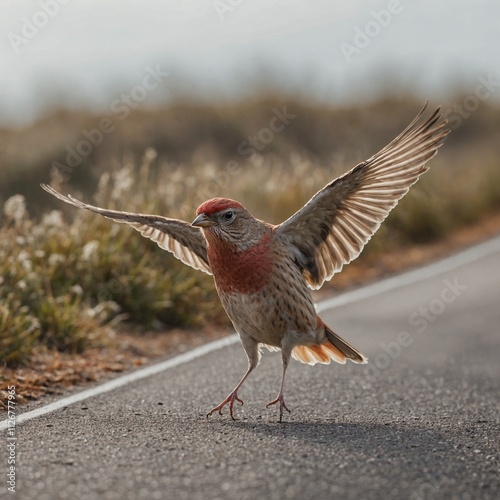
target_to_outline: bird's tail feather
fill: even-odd
[[[367,362],[367,358],[352,346],[345,341],[334,332],[318,318],[318,322],[324,325],[327,341],[321,344],[309,346],[298,346],[293,349],[292,353],[292,357],[304,363],[312,365],[318,363],[325,364],[329,364],[331,360],[343,364],[349,359],[356,363],[363,364]]]
[[[356,363],[363,364],[368,362],[368,358],[366,357],[356,349],[345,341],[327,326],[325,324],[325,331],[328,341],[337,349],[348,359]]]

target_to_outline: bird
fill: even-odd
[[[344,266],[356,258],[390,212],[424,172],[428,170],[427,162],[434,157],[449,132],[439,106],[433,113],[426,113],[427,101],[421,111],[397,137],[377,153],[329,183],[315,194],[308,202],[281,224],[276,225],[257,219],[239,202],[228,198],[213,198],[200,205],[192,222],[160,216],[104,209],[80,201],[70,195],[64,196],[49,185],[41,184],[42,189],[72,206],[92,211],[120,223],[126,223],[191,267],[213,276],[217,293],[239,337],[248,360],[247,370],[229,395],[207,413],[207,417],[228,407],[230,417],[235,420],[235,403],[244,404],[239,395],[240,388],[253,370],[258,366],[261,356],[261,346],[281,351],[282,365],[281,379],[277,396],[266,407],[278,405],[280,423],[285,411],[290,412],[284,400],[285,375],[291,358],[312,365],[317,363],[328,364],[332,361],[343,364],[348,360],[358,364],[367,363],[367,357],[337,334],[317,315],[311,291],[319,288]]]

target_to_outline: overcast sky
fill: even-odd
[[[425,98],[445,98],[460,84],[472,92],[479,77],[500,81],[500,1],[491,0],[205,0],[0,0],[1,15],[0,20],[0,124],[27,124],[56,103],[105,111],[120,94],[142,84],[148,72],[160,71],[159,84],[154,86],[150,77],[144,104],[152,105],[179,92],[195,91],[209,98],[227,99],[258,90],[259,77],[270,72],[283,88],[296,89],[318,100],[340,102],[371,97],[384,79],[398,91],[403,85]],[[500,99],[500,87],[495,97]]]

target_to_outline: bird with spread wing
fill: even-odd
[[[224,198],[217,198],[206,201],[196,210],[196,217],[192,223],[161,216],[109,210],[84,203],[71,196],[64,196],[45,183],[41,187],[57,198],[73,206],[92,211],[120,223],[126,223],[188,265],[213,276],[219,297],[239,336],[248,358],[248,367],[242,379],[223,401],[212,409],[207,416],[228,406],[230,415],[234,419],[234,401],[244,404],[237,394],[245,379],[259,363],[261,344],[272,350],[281,350],[283,367],[280,387],[276,398],[268,405],[279,404],[279,422],[287,408],[283,395],[285,375],[291,357],[308,364],[352,361],[356,363],[367,363],[367,358],[333,331],[316,313],[310,290],[319,288],[345,265],[355,259],[389,213],[428,168],[426,164],[437,152],[449,130],[445,129],[446,122],[439,109],[425,116],[426,105],[401,134],[376,154],[328,184],[318,192],[296,213],[278,226],[254,218],[239,202]]]

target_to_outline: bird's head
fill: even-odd
[[[243,205],[236,201],[224,198],[215,198],[205,202],[199,206],[196,212],[197,216],[192,223],[193,226],[201,227],[205,232],[206,236],[213,236],[228,243],[239,244],[243,241],[248,241],[249,237],[254,232],[253,230],[258,222],[246,209]]]

